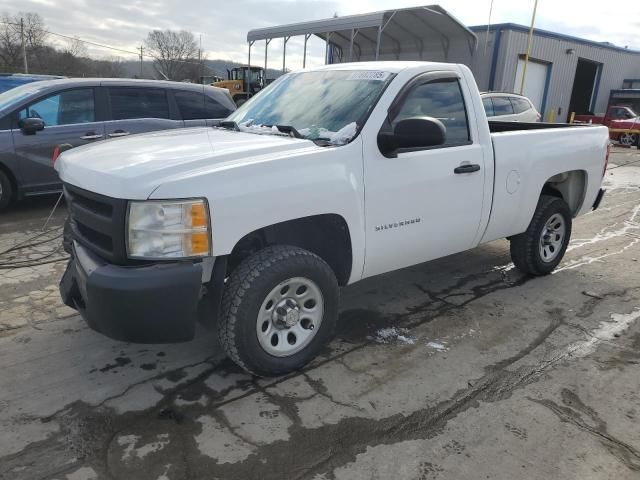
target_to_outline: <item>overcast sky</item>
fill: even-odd
[[[438,3],[467,25],[487,24],[490,0],[442,0],[438,1],[392,0],[255,0],[131,0],[120,2],[97,0],[0,0],[0,11],[15,14],[21,11],[37,12],[41,15],[51,31],[135,51],[151,29],[183,29],[193,32],[197,38],[201,35],[203,48],[210,59],[218,58],[246,62],[247,55],[246,34],[251,29],[332,17],[336,13],[341,16],[387,9]],[[536,27],[599,41],[608,41],[618,45],[640,50],[640,9],[631,2],[628,7],[599,0],[539,0]],[[529,25],[534,0],[494,0],[492,23],[507,22]],[[301,67],[301,40],[292,39],[287,46],[287,67],[294,68]],[[274,40],[269,49],[269,66],[275,68],[282,66],[282,40]],[[309,64],[321,63],[324,52],[323,42],[313,38],[310,42],[311,57]],[[124,59],[135,59],[126,54],[89,47],[90,54],[94,57],[119,56]],[[259,42],[257,55],[262,55],[264,42]]]

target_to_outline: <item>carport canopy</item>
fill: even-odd
[[[385,59],[410,59],[423,60],[431,52],[437,51],[440,57],[447,61],[452,44],[463,42],[472,54],[477,44],[477,38],[474,33],[439,5],[388,10],[365,14],[353,15],[252,30],[246,35],[249,46],[249,65],[251,61],[251,48],[256,41],[265,40],[265,68],[269,42],[273,39],[280,38],[284,39],[283,71],[286,65],[286,43],[293,36],[304,36],[304,46],[303,67],[306,66],[307,40],[314,35],[326,41],[325,63],[337,63],[351,61],[365,61]]]

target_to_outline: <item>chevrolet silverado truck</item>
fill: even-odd
[[[67,244],[71,257],[59,287],[63,301],[79,311],[90,327],[112,338],[132,342],[172,342],[192,339],[197,321],[217,329],[222,348],[242,369],[259,376],[279,375],[305,366],[331,337],[338,318],[340,287],[377,275],[466,250],[497,239],[508,238],[514,266],[531,275],[548,275],[561,261],[570,238],[573,218],[597,208],[603,194],[601,182],[608,158],[608,133],[606,127],[536,123],[488,122],[472,73],[464,65],[420,62],[378,62],[331,65],[284,75],[217,126],[137,135],[64,152],[55,164],[63,184],[69,213]]]

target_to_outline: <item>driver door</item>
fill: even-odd
[[[33,192],[43,192],[57,190],[60,183],[57,173],[53,168],[53,152],[56,145],[68,144],[74,147],[104,139],[104,123],[96,120],[94,88],[78,88],[63,91],[40,99],[17,112],[18,128],[13,128],[12,133],[16,157],[25,190]],[[45,128],[37,133],[29,135],[20,130],[20,120],[26,118],[41,118],[45,124]]]
[[[478,141],[478,132],[469,108],[472,103],[466,86],[455,72],[432,72],[419,77],[406,93],[400,93],[385,122],[391,129],[401,119],[415,117],[431,117],[440,120],[446,128],[445,142],[441,145],[400,151],[395,159],[386,157],[380,151],[375,138],[365,140],[364,160],[366,236],[365,277],[383,273],[469,249],[474,246],[482,215],[485,184],[485,164],[483,147]]]

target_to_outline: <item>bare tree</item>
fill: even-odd
[[[86,46],[80,39],[76,37],[76,38],[68,40],[68,44],[63,50],[63,52],[75,57],[85,57],[85,58],[89,56],[88,50]]]
[[[12,67],[18,65],[21,55],[20,33],[14,24],[14,18],[5,13],[0,16],[0,59],[2,60],[3,66]]]
[[[93,63],[94,69],[94,73],[97,77],[110,78],[119,78],[125,76],[125,69],[121,57],[113,57],[105,60],[94,60]]]
[[[193,34],[183,30],[179,31],[163,30],[165,31],[155,30],[148,34],[145,44],[147,51],[154,59],[154,66],[162,76],[172,80],[182,80],[185,74],[186,67],[193,59],[196,55],[198,50],[196,41]]]
[[[6,67],[18,67],[22,63],[21,36],[23,26],[28,60],[31,64],[33,59],[39,60],[41,50],[45,47],[47,34],[44,22],[37,13],[21,12],[15,15],[10,15],[5,13],[0,16],[0,58]]]

